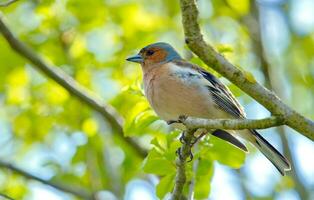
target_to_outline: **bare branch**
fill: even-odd
[[[255,81],[249,80],[243,71],[237,68],[233,65],[204,41],[198,22],[198,10],[196,6],[195,0],[180,0],[180,2],[182,13],[182,19],[186,40],[186,42],[191,50],[197,55],[208,65],[232,82],[268,109],[273,115],[284,117],[287,125],[299,132],[310,139],[314,141],[314,122],[306,118],[289,107],[285,104],[273,93]]]
[[[8,42],[13,50],[14,50],[33,64],[33,66],[55,81],[63,87],[74,96],[76,97],[93,109],[99,112],[108,122],[115,133],[123,140],[131,146],[140,157],[144,158],[147,154],[146,150],[139,146],[133,139],[124,136],[122,125],[122,119],[114,109],[112,106],[106,105],[98,98],[93,95],[88,91],[80,85],[71,77],[65,73],[57,67],[49,65],[42,59],[33,51],[15,37],[3,21],[0,14],[0,31],[4,37]]]
[[[284,125],[284,120],[282,117],[278,117],[272,116],[272,117],[261,119],[256,120],[246,119],[209,119],[191,118],[189,117],[183,121],[183,124],[189,128],[190,129],[204,128],[209,130],[216,129],[232,130],[253,129],[263,129],[281,125]]]
[[[0,7],[7,7],[12,4],[18,1],[19,0],[9,0],[6,2],[0,3]]]
[[[38,181],[46,185],[48,185],[54,188],[64,192],[69,193],[78,197],[82,199],[89,200],[95,200],[94,195],[90,193],[89,193],[82,188],[75,188],[60,184],[54,183],[48,180],[45,180],[28,172],[24,171],[24,170],[17,167],[10,163],[5,162],[0,160],[0,166],[1,168],[5,168],[14,172],[15,173],[19,174],[28,179],[30,179]]]

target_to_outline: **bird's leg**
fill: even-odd
[[[176,150],[176,155],[178,155],[180,160],[184,159],[183,158],[182,154],[181,153],[181,147]],[[190,148],[189,155],[189,160],[186,162],[191,162],[192,161],[194,157],[191,149]]]
[[[192,151],[191,149],[194,144],[194,141],[198,139],[196,138],[195,137],[193,133],[193,136],[191,137],[193,137],[189,145],[190,146],[189,151],[189,160],[186,162],[190,162],[192,161],[194,156],[193,157]],[[187,144],[186,138],[185,135],[185,130],[181,135],[179,139],[182,144]],[[176,153],[182,161],[183,158],[181,152],[181,147],[177,149]]]
[[[176,151],[176,155],[180,157],[179,158],[181,161],[183,158],[183,157],[181,153],[181,147],[179,147]]]
[[[194,156],[191,149],[190,148],[189,156],[189,160],[187,160],[187,162],[191,162],[193,160]]]
[[[178,120],[169,120],[165,122],[169,125],[176,123],[178,123]]]
[[[208,131],[204,129],[199,136],[195,137],[193,133],[193,137],[190,144],[189,160],[186,162],[190,162],[192,161],[194,157],[192,152],[191,150],[194,145],[195,144],[204,136],[208,133]],[[182,137],[184,138],[184,135],[182,134],[181,138],[180,136],[180,142]]]
[[[187,141],[186,142],[186,138],[185,131],[182,133],[179,139],[182,144],[187,144],[189,142],[189,160],[186,162],[191,162],[193,159],[192,148],[198,141],[208,133],[208,130],[204,129],[197,129],[201,131],[199,135],[197,136],[194,135],[196,131],[194,132],[190,141]],[[179,148],[176,152],[176,154],[180,157],[178,158],[182,159],[181,148]]]
[[[178,121],[180,122],[178,123],[183,123],[187,118],[187,116],[185,115],[180,115]]]
[[[203,132],[199,133],[201,134],[196,137],[193,137],[193,139],[191,143],[191,147],[193,147],[195,143],[197,143],[201,138],[205,136],[205,135],[209,132],[205,129],[200,130]]]
[[[185,138],[185,132],[184,130],[179,139],[182,144],[185,144],[186,143]]]
[[[168,125],[170,125],[176,123],[183,123],[187,118],[188,117],[184,115],[180,115],[178,119],[174,120],[170,120],[166,121]]]

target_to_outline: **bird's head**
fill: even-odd
[[[161,42],[157,42],[159,43],[155,43],[145,46],[147,47],[142,48],[139,53],[126,59],[128,61],[139,63],[143,66],[163,64],[170,62],[174,60],[182,59],[181,57],[171,45],[167,43]]]

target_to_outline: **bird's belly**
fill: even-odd
[[[170,78],[162,78],[161,76],[161,80],[156,81],[152,81],[145,89],[148,100],[150,104],[160,118],[167,121],[170,120],[176,120],[179,116],[183,115],[192,117],[205,118],[219,118],[219,113],[217,113],[217,109],[212,100],[210,94],[206,88],[199,85],[186,85],[174,79]]]

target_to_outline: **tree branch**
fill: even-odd
[[[99,112],[108,122],[115,133],[123,140],[131,146],[140,157],[144,158],[147,154],[146,150],[140,146],[132,139],[128,137],[124,137],[122,125],[122,119],[114,109],[114,108],[108,105],[103,104],[101,100],[97,98],[84,88],[71,77],[65,73],[59,68],[49,65],[34,52],[23,43],[16,38],[9,29],[3,21],[1,14],[0,16],[0,31],[11,47],[15,51],[28,60],[38,69],[50,78],[57,82],[57,83],[63,87],[74,96],[76,97],[86,104],[91,108]]]
[[[38,181],[42,183],[50,186],[61,191],[72,194],[73,195],[82,199],[89,200],[95,200],[95,198],[93,194],[89,193],[82,188],[75,188],[59,184],[51,182],[52,181],[46,180],[34,175],[19,168],[10,163],[5,162],[0,160],[0,166],[1,168],[5,168],[23,176],[24,177],[28,179],[30,179]]]
[[[176,160],[177,169],[177,173],[175,179],[175,184],[173,192],[171,198],[171,200],[180,200],[185,199],[184,195],[183,194],[183,189],[186,182],[186,170],[185,172],[187,158],[190,156],[191,150],[191,143],[194,136],[194,130],[192,129],[188,129],[182,133],[183,141],[184,141],[178,152],[178,156]]]
[[[278,67],[274,65],[271,71],[271,62],[268,62],[265,52],[267,52],[267,50],[263,45],[262,41],[260,20],[259,15],[258,2],[252,2],[249,16],[243,18],[249,20],[243,20],[244,22],[250,20],[256,23],[245,23],[248,28],[254,47],[255,46],[254,50],[256,55],[260,58],[261,68],[265,78],[265,83],[266,87],[270,88],[277,93],[280,98],[286,99],[284,93],[277,89],[284,87],[279,77],[278,81],[276,76],[276,81],[270,77],[275,77],[272,73],[277,74]],[[278,132],[282,142],[284,155],[286,155],[291,164],[291,168],[296,170],[291,170],[288,174],[292,177],[295,183],[295,189],[298,193],[301,199],[309,199],[309,194],[301,179],[297,173],[297,167],[295,159],[292,152],[292,147],[289,146],[285,127],[277,127],[277,132]],[[257,30],[254,34],[253,30]]]
[[[196,6],[195,0],[180,0],[180,4],[182,12],[182,20],[185,34],[186,42],[190,49],[204,61],[209,66],[225,77],[264,106],[274,115],[284,117],[287,125],[299,132],[310,139],[314,141],[314,122],[306,118],[286,105],[273,93],[255,81],[250,80],[246,77],[245,73],[233,65],[204,41],[198,22],[198,10]]]
[[[196,129],[200,128],[204,128],[209,131],[215,129],[235,130],[248,129],[260,129],[283,125],[285,120],[281,117],[270,116],[272,117],[257,120],[243,119],[209,119],[193,118],[189,117],[185,119],[180,119],[187,129],[184,133],[182,137],[184,142],[179,150],[179,154],[176,160],[177,170],[175,181],[175,185],[174,190],[172,194],[171,200],[177,200],[186,199],[182,193],[184,186],[186,182],[186,173],[185,171],[186,161],[190,154],[192,146],[191,142],[194,136],[193,134]],[[191,197],[193,193],[190,189],[189,197]],[[193,182],[191,188],[193,188],[194,184]]]
[[[216,129],[232,130],[253,129],[263,129],[281,125],[284,125],[284,120],[282,117],[278,117],[272,116],[272,117],[261,119],[256,120],[244,119],[209,119],[191,118],[189,117],[181,122],[190,129],[204,128],[209,130]]]
[[[1,197],[8,200],[15,200],[13,198],[5,194],[1,193],[0,192],[0,197]]]
[[[7,7],[12,4],[18,1],[19,0],[9,0],[6,2],[0,3],[0,7]]]

